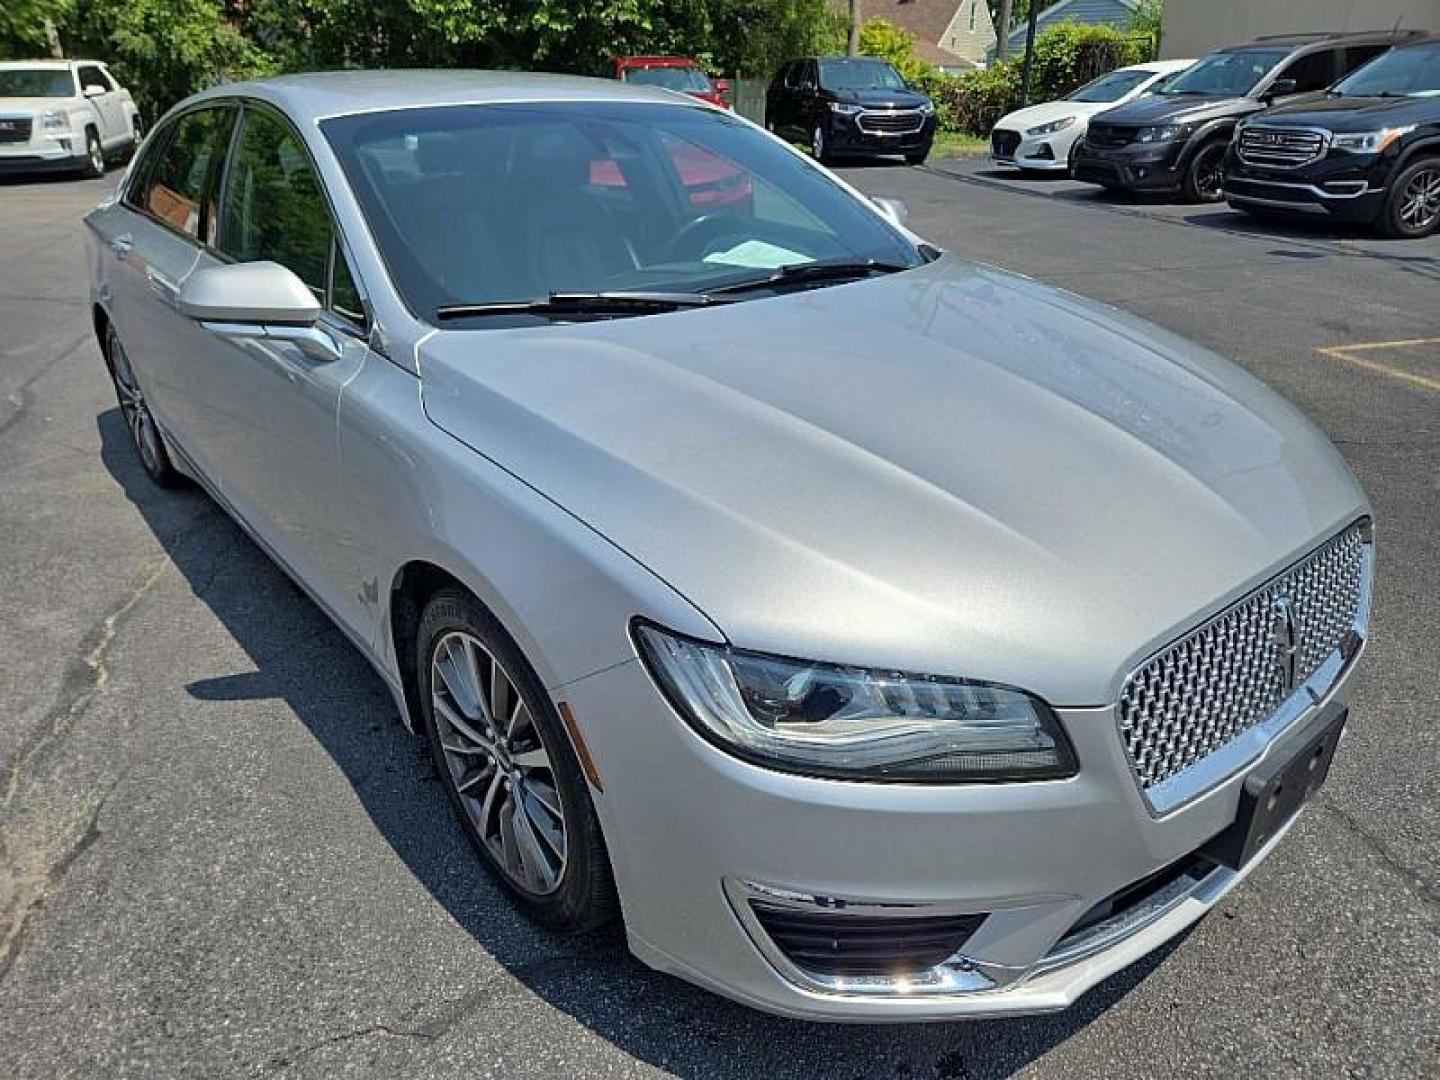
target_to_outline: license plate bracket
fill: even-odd
[[[1325,780],[1348,718],[1348,710],[1342,708],[1320,715],[1290,741],[1285,753],[1264,762],[1248,775],[1243,786],[1235,822],[1202,847],[1200,854],[1229,869],[1240,869],[1263,848],[1315,793]]]

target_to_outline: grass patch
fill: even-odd
[[[934,159],[940,159],[957,156],[968,156],[981,155],[988,152],[989,145],[986,139],[964,133],[942,131],[936,133],[931,154]]]

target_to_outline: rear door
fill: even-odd
[[[234,105],[221,104],[195,108],[167,121],[134,171],[123,197],[124,219],[106,239],[111,260],[112,318],[155,417],[174,443],[208,473],[213,464],[202,418],[196,414],[196,353],[206,345],[208,336],[174,307],[179,285],[195,266],[216,234],[215,191],[236,115]]]

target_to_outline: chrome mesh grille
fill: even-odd
[[[1316,131],[1304,129],[1286,129],[1252,125],[1241,132],[1238,147],[1239,157],[1248,163],[1265,166],[1293,168],[1315,161],[1326,153],[1324,136]]]
[[[1358,524],[1337,535],[1294,566],[1147,661],[1124,683],[1119,700],[1120,733],[1133,771],[1143,792],[1176,776],[1269,716],[1338,649],[1359,615],[1366,571],[1364,526]],[[1284,646],[1289,633],[1277,613],[1284,597],[1293,612],[1293,675]]]

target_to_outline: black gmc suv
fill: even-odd
[[[1075,157],[1074,178],[1117,190],[1179,192],[1189,201],[1210,202],[1221,200],[1224,156],[1238,121],[1262,111],[1278,100],[1322,90],[1400,42],[1425,38],[1424,31],[1400,31],[1344,34],[1316,34],[1266,38],[1213,51],[1155,93],[1095,116]]]
[[[884,59],[861,57],[813,57],[789,61],[780,68],[768,88],[765,115],[767,129],[786,137],[807,140],[816,159],[826,163],[841,153],[900,155],[910,164],[922,163],[930,152],[936,129],[935,107],[927,96],[910,88],[898,71]]]
[[[1397,47],[1348,76],[1322,95],[1280,106],[1251,121],[1242,122],[1226,158],[1224,192],[1231,206],[1256,214],[1301,214],[1377,226],[1386,235],[1407,238],[1425,236],[1440,228],[1440,39]]]

